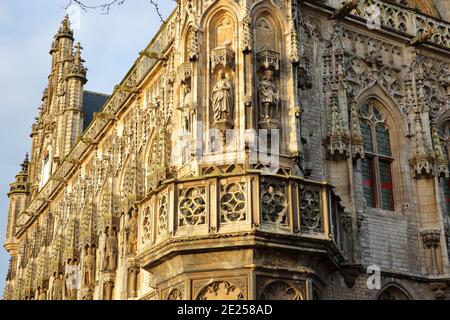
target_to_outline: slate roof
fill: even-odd
[[[83,103],[82,110],[84,115],[83,126],[83,130],[84,132],[91,122],[92,122],[94,113],[99,111],[105,103],[109,97],[108,95],[85,90],[83,93]]]

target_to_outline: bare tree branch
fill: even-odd
[[[80,0],[69,0],[68,4],[65,7],[65,9],[69,8],[72,5],[77,5],[84,11],[100,9],[102,14],[109,14],[111,10],[114,5],[122,5],[124,4],[126,0],[109,0],[109,2],[101,3],[103,4],[93,5],[89,5],[84,2],[86,1]],[[161,13],[158,0],[149,0],[150,3],[154,8],[158,16],[162,23],[165,23],[165,21],[162,14]]]

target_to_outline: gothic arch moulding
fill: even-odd
[[[412,300],[412,298],[408,292],[399,285],[395,283],[390,283],[383,288],[377,296],[377,300]]]
[[[407,130],[408,126],[407,119],[401,112],[401,107],[384,88],[377,82],[373,83],[373,84],[362,91],[355,97],[355,100],[359,106],[363,105],[366,101],[372,100],[376,101],[382,110],[383,113],[388,115],[388,121],[390,121],[390,126],[396,129],[396,135],[403,136],[408,132]]]
[[[362,92],[355,100],[358,106],[358,116],[360,116],[360,111],[363,106],[372,103],[381,114],[382,120],[385,124],[388,130],[390,138],[389,140],[391,148],[393,160],[391,164],[391,169],[392,181],[395,181],[393,189],[394,208],[397,212],[401,207],[409,192],[406,181],[410,178],[409,174],[401,169],[409,166],[408,159],[410,159],[411,155],[405,157],[401,156],[406,150],[410,150],[410,143],[406,138],[408,131],[407,118],[401,113],[398,105],[383,89],[380,85],[375,84]]]
[[[284,52],[285,45],[284,44],[285,42],[283,37],[285,29],[278,19],[277,15],[275,15],[271,12],[264,8],[265,9],[258,10],[254,16],[253,27],[254,25],[255,52],[258,53],[262,51],[267,50],[280,53]]]
[[[195,300],[246,300],[245,295],[242,289],[233,283],[225,280],[215,281],[207,285],[200,290]]]
[[[304,300],[304,295],[301,289],[295,284],[288,281],[278,280],[271,281],[267,281],[262,288],[260,294],[260,299],[263,300]]]
[[[450,122],[450,110],[448,110],[439,115],[440,116],[436,119],[436,123],[439,129],[440,128],[447,122]]]
[[[210,32],[209,28],[213,25],[225,15],[232,19],[234,26],[234,30],[237,30],[238,25],[237,24],[239,20],[238,13],[240,9],[234,1],[224,0],[217,1],[206,9],[200,21],[200,29],[204,30],[206,35]]]

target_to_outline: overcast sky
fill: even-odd
[[[65,7],[69,0],[28,0],[24,1],[0,0],[0,121],[0,148],[2,155],[0,159],[0,242],[4,243],[8,208],[7,192],[9,183],[13,181],[26,152],[30,152],[31,142],[29,135],[47,80],[50,68],[50,55],[48,54],[53,37],[66,13]],[[80,41],[83,48],[83,58],[88,69],[88,82],[84,89],[110,94],[114,86],[120,82],[134,62],[140,52],[150,41],[160,26],[160,20],[147,0],[127,0],[121,7],[113,7],[109,15],[102,15],[100,11],[81,12],[79,27],[75,31],[76,41]],[[8,266],[9,256],[1,245],[0,252],[0,290],[2,295]],[[174,1],[161,0],[160,10],[166,18],[175,6]],[[103,0],[85,0],[86,3],[99,3]]]

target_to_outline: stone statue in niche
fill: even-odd
[[[276,86],[273,80],[273,76],[274,72],[271,70],[265,70],[264,72],[263,79],[259,83],[258,88],[259,86],[259,94],[260,104],[264,114],[264,120],[272,120],[276,119],[276,113],[279,100],[279,94],[277,90]]]
[[[66,299],[71,300],[75,300],[77,299],[77,295],[79,284],[79,271],[78,260],[76,259],[69,259],[67,264],[66,267],[66,272],[65,283],[67,291],[66,293],[67,293]]]
[[[184,87],[184,97],[182,102],[183,120],[183,129],[187,132],[191,132],[191,119],[190,115],[192,106],[192,95],[190,86],[186,85]]]
[[[38,300],[47,300],[47,288],[43,287],[38,289]]]
[[[63,294],[64,284],[63,275],[62,273],[56,274],[55,272],[54,276],[54,280],[53,283],[52,290],[51,294],[52,300],[62,300],[63,298]]]
[[[118,254],[117,238],[114,229],[111,228],[109,231],[105,246],[104,252],[103,267],[103,271],[115,272],[117,265],[117,252]]]
[[[127,225],[128,237],[128,252],[129,254],[133,254],[135,253],[137,249],[138,233],[138,214],[136,209],[132,207],[131,212],[131,216],[129,220]]]
[[[93,285],[95,278],[95,252],[93,247],[87,247],[86,251],[86,255],[85,255],[83,268],[84,278],[84,283],[87,287]]]
[[[214,114],[214,123],[221,121],[231,120],[232,116],[233,106],[233,102],[232,85],[231,81],[227,79],[225,71],[220,70],[218,74],[218,78],[214,87],[212,97],[212,102]]]

